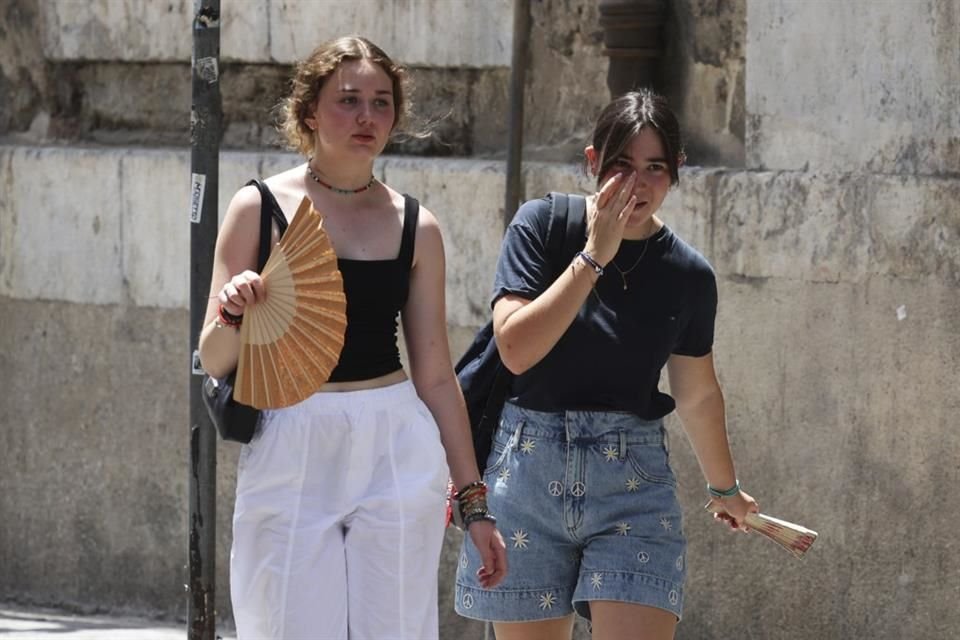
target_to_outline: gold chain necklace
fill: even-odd
[[[634,263],[629,269],[623,270],[616,264],[615,260],[611,260],[610,264],[612,264],[621,277],[623,289],[624,291],[628,290],[627,276],[634,270],[636,269],[645,255],[650,241],[649,236],[644,242],[643,248],[640,255]]]

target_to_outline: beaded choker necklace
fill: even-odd
[[[369,181],[362,187],[355,189],[344,189],[336,187],[322,180],[314,171],[311,166],[312,158],[310,158],[306,166],[306,170],[309,177],[314,181],[324,187],[336,193],[347,195],[357,194],[365,191],[372,187],[376,180],[375,176],[371,175]]]

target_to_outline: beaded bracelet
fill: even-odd
[[[238,329],[242,323],[243,315],[236,315],[227,311],[221,303],[218,308],[218,316],[216,320],[217,327],[231,327]]]
[[[597,274],[602,276],[604,273],[604,268],[591,256],[587,253],[583,251],[579,251],[575,256],[579,257],[590,266],[592,267]]]
[[[480,492],[486,495],[487,487],[485,483],[481,481],[476,481],[466,485],[454,494],[454,499],[461,500],[467,499],[471,495]]]
[[[488,512],[477,514],[472,514],[463,519],[463,529],[465,530],[473,523],[482,520],[488,521],[495,525],[497,521],[495,517]]]
[[[496,519],[489,513],[486,500],[487,488],[486,484],[481,481],[477,481],[469,484],[453,494],[452,517],[454,524],[463,530],[467,529],[471,523],[481,520],[486,520],[495,523]]]
[[[732,497],[738,495],[741,489],[738,478],[735,482],[734,486],[726,490],[719,490],[714,488],[708,482],[707,487],[708,493],[715,498],[719,498]]]

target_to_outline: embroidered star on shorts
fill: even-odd
[[[523,442],[520,445],[520,450],[523,454],[528,455],[532,453],[535,447],[535,441],[529,438],[525,438]]]
[[[529,542],[527,533],[521,529],[514,532],[514,535],[510,538],[514,543],[514,548],[519,549],[526,549]]]
[[[556,597],[553,592],[549,592],[541,595],[540,598],[539,607],[543,610],[550,610],[556,601]]]
[[[591,583],[595,591],[599,591],[602,586],[603,578],[602,574],[598,572],[594,572],[591,577]]]

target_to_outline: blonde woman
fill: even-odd
[[[232,198],[217,241],[210,301],[200,347],[204,369],[213,376],[224,376],[235,368],[239,351],[238,327],[246,307],[269,295],[255,270],[261,205],[265,200],[289,222],[304,195],[313,201],[337,255],[347,301],[347,329],[340,359],[328,382],[315,394],[293,407],[265,412],[256,436],[240,453],[231,558],[231,594],[239,639],[400,638],[419,640],[438,637],[437,572],[444,529],[445,501],[448,476],[458,487],[479,486],[465,408],[450,360],[446,337],[443,244],[434,214],[375,178],[372,165],[400,123],[406,107],[405,72],[374,44],[361,37],[344,37],[319,47],[297,67],[284,108],[283,134],[307,161],[265,180],[266,190],[245,186]],[[476,578],[485,586],[497,585],[506,571],[504,543],[483,504],[467,531],[483,561]],[[401,365],[397,342],[398,316],[402,323],[410,365],[409,374]]]

